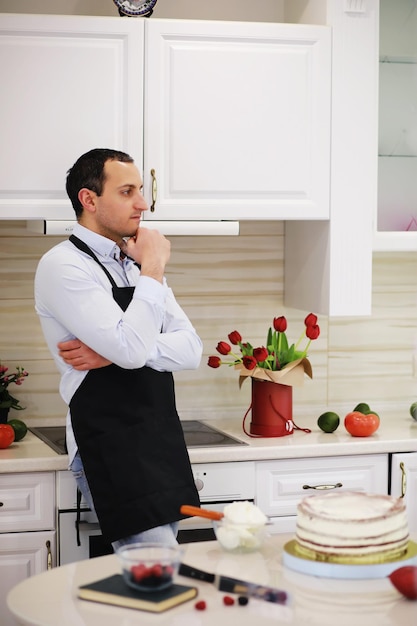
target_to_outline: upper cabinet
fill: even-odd
[[[80,154],[94,147],[114,147],[130,152],[143,172],[145,195],[151,208],[145,219],[166,220],[320,219],[329,219],[330,157],[330,70],[331,66],[330,29],[324,26],[53,16],[20,16],[4,15],[0,27],[2,101],[0,191],[0,218],[18,219],[74,219],[64,188],[66,171]]]
[[[0,150],[0,219],[74,219],[74,212],[65,192],[66,172],[83,152],[95,147],[111,147],[125,150],[133,155],[140,168],[142,163],[143,40],[143,20],[37,15],[14,15],[2,14],[0,22],[0,79],[1,83]]]
[[[189,220],[328,219],[330,186],[330,99],[331,35],[329,27],[283,24],[166,20],[149,20],[145,26],[145,81],[144,166],[145,188],[150,197],[151,211],[145,218],[159,220],[182,219]]]
[[[285,239],[285,303],[289,306],[326,313],[332,316],[371,315],[373,217],[376,210],[377,194],[378,90],[378,44],[379,0],[286,0],[286,6],[293,20],[318,20],[332,27],[332,95],[330,220],[326,222],[286,222]]]
[[[379,135],[378,158],[378,206],[375,225],[374,250],[417,250],[417,4],[415,0],[381,0],[380,11],[379,92]]]

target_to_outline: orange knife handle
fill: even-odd
[[[180,508],[180,512],[185,515],[197,516],[213,520],[219,520],[223,518],[224,514],[220,512],[200,508],[195,506],[189,505],[182,505]]]

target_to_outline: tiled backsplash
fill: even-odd
[[[283,302],[283,279],[284,267],[283,248],[285,224],[281,222],[242,222],[240,237],[172,237],[172,254],[167,273],[168,281],[181,305],[186,310],[204,343],[204,354],[199,370],[176,373],[177,404],[181,418],[213,419],[228,415],[242,418],[250,403],[250,380],[239,390],[237,373],[231,368],[212,369],[207,366],[208,355],[215,354],[215,346],[233,330],[239,330],[243,338],[255,345],[265,345],[267,329],[275,316],[286,315],[288,320],[288,339],[296,342],[303,327],[303,319],[308,312],[285,308]],[[303,387],[294,388],[294,420],[303,427],[315,425],[318,415],[327,409],[345,414],[359,401],[366,401],[381,415],[407,412],[411,402],[417,399],[417,380],[413,371],[413,345],[417,337],[417,253],[377,253],[374,257],[373,280],[373,316],[358,318],[330,318],[319,316],[321,335],[310,347],[309,355],[313,370],[313,380],[306,378]],[[39,257],[62,238],[37,236],[27,232],[24,222],[0,222],[0,360],[12,368],[16,365],[23,365],[31,373],[22,386],[14,388],[15,394],[27,408],[22,414],[12,413],[28,422],[63,419],[67,410],[58,393],[59,378],[43,338],[33,302],[33,279]]]

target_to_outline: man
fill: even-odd
[[[67,419],[67,444],[70,464],[80,489],[97,513],[103,535],[115,547],[136,541],[161,541],[176,543],[177,521],[183,517],[179,511],[182,503],[200,505],[176,407],[172,371],[198,368],[202,352],[202,344],[189,320],[176,301],[164,278],[165,267],[170,257],[170,242],[158,232],[140,226],[141,216],[148,207],[143,197],[141,176],[131,157],[123,152],[105,149],[94,149],[80,157],[68,172],[66,188],[78,219],[71,238],[55,246],[40,259],[35,278],[35,305],[49,349],[61,374],[60,393],[69,408]]]

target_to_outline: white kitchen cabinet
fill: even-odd
[[[388,493],[388,454],[375,455],[343,456],[269,461],[257,462],[256,467],[256,503],[266,515],[270,517],[273,524],[268,531],[274,533],[295,532],[297,504],[303,497],[328,490],[337,489],[343,490],[362,491],[368,493]]]
[[[6,597],[9,590],[22,580],[28,577],[42,572],[54,566],[56,562],[55,499],[55,472],[0,474],[0,622],[3,626],[16,625],[6,607]]]
[[[149,20],[145,26],[145,125],[144,166],[145,188],[151,199],[153,180],[149,172],[154,171],[157,187],[155,207],[145,218],[159,220],[191,220],[328,219],[330,184],[330,102],[331,32],[329,27],[287,24],[165,20]]]
[[[288,19],[326,24],[332,28],[332,96],[330,218],[329,222],[287,221],[285,231],[285,305],[336,316],[370,315],[372,311],[372,250],[374,230],[373,220],[377,204],[378,89],[378,50],[379,0],[302,0],[285,0],[285,9]]]
[[[4,16],[0,25],[1,74],[2,90],[0,194],[0,217],[7,219],[74,219],[74,214],[64,191],[65,173],[79,155],[92,147],[115,147],[131,153],[140,169],[145,155],[144,180],[146,197],[153,210],[145,217],[157,220],[323,219],[329,218],[330,142],[330,28],[317,26],[174,20],[155,20],[61,16]]]
[[[392,455],[391,464],[391,486],[390,493],[395,496],[400,497],[404,497],[408,518],[409,528],[411,532],[417,532],[417,452],[412,452],[408,453],[396,453]]]
[[[65,192],[65,173],[83,152],[96,147],[107,147],[121,149],[131,154],[141,170],[142,164],[142,152],[143,20],[113,18],[37,15],[14,15],[2,14],[0,20],[0,79],[2,84],[0,99],[0,219],[75,219],[74,211]]]
[[[378,204],[375,221],[374,251],[398,251],[417,250],[417,57],[417,6],[414,0],[380,0],[379,100],[378,190]]]

